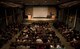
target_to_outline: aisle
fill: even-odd
[[[0,49],[9,49],[10,47],[11,42],[15,41],[15,37],[16,38],[21,34],[19,33],[17,34],[10,40]]]
[[[62,36],[58,31],[58,30],[53,27],[56,34],[60,39],[61,42],[64,46],[65,44],[66,49],[73,49],[75,48],[71,47],[69,41],[68,43],[64,37],[62,37]]]

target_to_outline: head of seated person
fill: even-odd
[[[72,38],[74,39],[71,41],[76,42],[77,41],[76,38]]]
[[[26,33],[25,38],[28,38],[28,34],[27,35]]]
[[[54,45],[54,49],[56,49],[57,45],[55,43]]]
[[[66,49],[64,45],[61,45],[61,47],[62,49]]]
[[[53,49],[54,47],[54,45],[50,45],[50,48]]]
[[[48,39],[47,38],[43,38],[42,40],[44,43],[48,42]]]
[[[39,38],[35,40],[37,41],[35,42],[39,43],[43,43],[42,39]]]
[[[61,45],[57,44],[56,47],[57,48],[61,48]]]
[[[38,47],[37,45],[37,49],[44,49],[44,46],[43,45],[39,45]]]
[[[77,35],[76,38],[78,40],[80,40],[80,35]]]

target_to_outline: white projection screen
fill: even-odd
[[[33,7],[33,18],[35,17],[39,18],[37,17],[47,17],[48,13],[48,7]]]

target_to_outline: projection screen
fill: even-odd
[[[33,18],[35,17],[39,18],[37,17],[47,17],[48,13],[48,7],[33,7]]]

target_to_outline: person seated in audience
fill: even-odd
[[[54,47],[54,45],[50,45],[50,49],[53,49]]]
[[[53,39],[54,43],[59,43],[60,41],[60,40],[56,35]]]
[[[37,40],[36,38],[36,43],[43,43],[42,39],[38,38]]]
[[[72,47],[73,46],[74,48],[75,44],[77,44],[77,42],[76,37],[75,39],[74,37],[70,43]]]
[[[38,45],[36,49],[44,49],[44,46],[43,45],[39,45],[39,47]]]
[[[19,39],[18,42],[16,42],[18,44],[19,43],[20,45],[24,45],[25,42],[26,46],[29,45],[31,46],[31,45],[34,45],[34,47],[37,46],[37,48],[33,48],[33,49],[44,49],[45,48],[45,49],[50,49],[50,44],[53,44],[54,43],[54,44],[61,44],[61,43],[59,43],[60,42],[60,39],[57,37],[53,29],[51,26],[48,22],[36,22],[29,25],[29,27],[28,26],[24,26],[24,29],[23,30],[27,31],[27,32],[24,32],[22,31],[22,33],[18,36],[18,38]],[[55,46],[52,47],[57,48]],[[58,48],[59,46],[56,45]],[[21,41],[20,43],[19,41]],[[30,42],[28,42],[29,40]],[[27,44],[27,42],[29,43]],[[29,32],[29,33],[28,33]],[[38,45],[38,46],[37,45]],[[41,45],[41,46],[40,46]]]
[[[45,49],[50,49],[50,45],[45,45]]]
[[[58,49],[56,47],[58,46],[55,44],[54,43],[53,49]]]
[[[43,37],[42,41],[44,42],[42,43],[47,43],[48,41],[47,37]]]
[[[56,44],[56,48],[59,49],[63,49],[60,47],[62,46],[58,44],[57,46]]]
[[[25,38],[28,38],[28,35],[26,35]]]
[[[62,34],[64,36],[69,32],[68,29],[67,29],[63,31]]]

